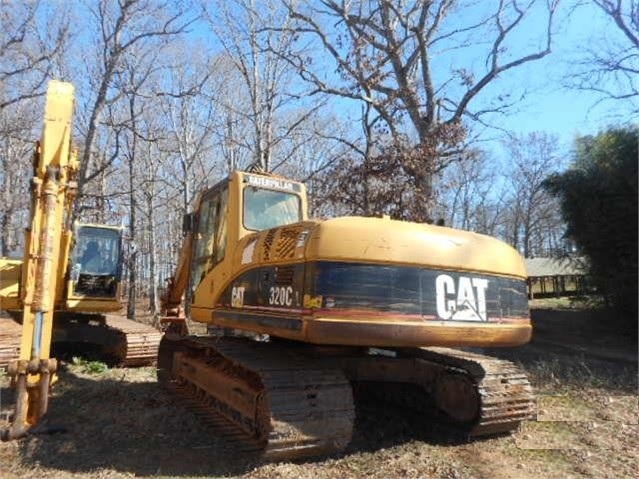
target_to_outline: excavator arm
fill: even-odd
[[[56,360],[50,356],[56,288],[61,280],[59,264],[62,230],[70,228],[70,212],[77,189],[76,177],[78,169],[77,155],[71,148],[71,133],[74,102],[74,87],[66,82],[50,81],[47,92],[42,139],[36,146],[33,163],[34,171],[31,186],[30,225],[26,232],[21,284],[23,311],[22,333],[19,359],[11,363],[8,370],[16,387],[16,407],[13,424],[0,433],[2,440],[18,438],[26,434],[30,428],[37,424],[47,411],[49,390],[57,368]]]
[[[193,221],[188,228],[185,220],[185,236],[175,272],[173,276],[169,278],[166,291],[161,298],[161,307],[162,315],[160,319],[160,323],[161,329],[165,332],[177,333],[181,335],[189,334],[183,305],[184,301],[184,295],[187,289],[189,281],[192,252],[194,241],[195,230]],[[187,215],[185,218],[194,219],[193,215]]]

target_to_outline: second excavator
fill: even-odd
[[[26,230],[23,260],[0,259],[0,308],[14,316],[0,318],[0,366],[6,366],[16,391],[15,413],[10,427],[0,431],[0,440],[18,439],[28,433],[46,414],[48,407],[49,389],[56,375],[57,361],[50,353],[60,344],[90,344],[89,350],[100,349],[117,362],[131,365],[152,363],[161,336],[155,328],[104,313],[120,310],[120,283],[122,259],[122,228],[108,226],[72,224],[72,209],[77,190],[78,157],[70,144],[74,103],[74,87],[67,82],[51,81],[47,90],[42,138],[35,147],[31,185],[30,223]]]
[[[512,363],[459,348],[478,347],[513,347],[527,343],[532,333],[526,290],[526,274],[522,257],[511,247],[491,237],[444,227],[378,218],[344,217],[320,221],[308,219],[305,185],[269,173],[236,171],[215,186],[201,193],[192,212],[185,217],[185,237],[179,264],[163,299],[165,334],[159,347],[158,380],[198,405],[225,432],[268,461],[315,456],[342,451],[350,442],[355,418],[355,398],[365,394],[419,410],[436,408],[441,414],[472,435],[512,432],[521,422],[534,417],[534,396],[525,372]],[[184,310],[184,297],[189,298],[191,320],[208,324],[209,336],[189,336]]]
[[[98,224],[70,224],[69,219],[51,207],[52,212],[38,213],[52,231],[50,242],[55,244],[55,268],[51,271],[49,280],[55,287],[51,293],[54,321],[51,343],[54,356],[87,355],[114,364],[128,366],[148,365],[155,361],[161,333],[154,328],[125,318],[119,313],[122,309],[121,279],[123,260],[123,228]],[[27,260],[0,258],[0,309],[9,314],[0,318],[0,368],[18,359],[23,328],[22,321],[24,308],[33,278],[28,271],[28,260],[36,261],[44,254],[38,251],[44,247],[42,237],[33,237],[32,228],[27,233],[27,244],[32,243],[37,253],[27,253]],[[47,171],[60,163],[76,166],[75,154],[69,143],[74,99],[72,86],[62,82],[52,82],[47,99],[47,106],[41,142],[37,145],[34,160],[35,174],[32,189],[42,181],[38,176],[38,171]],[[62,194],[54,194],[56,202],[70,210],[75,193]],[[74,182],[70,181],[69,193],[73,191]]]
[[[57,357],[69,358],[74,356],[101,360],[111,365],[128,366],[138,366],[149,365],[155,361],[161,333],[151,326],[124,318],[121,313],[122,309],[121,273],[123,256],[122,245],[122,228],[98,224],[85,224],[77,223],[73,229],[64,232],[60,255],[60,263],[65,266],[59,269],[55,300],[54,325],[52,336],[52,354]],[[20,284],[22,261],[0,258],[0,269],[3,274],[0,285],[1,308],[10,314],[0,319],[0,367],[5,366],[17,358],[20,349],[22,294]]]

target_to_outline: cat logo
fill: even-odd
[[[441,274],[436,279],[436,297],[437,313],[440,319],[447,320],[472,321],[487,321],[486,300],[486,292],[488,285],[488,280],[481,278],[461,276],[456,280],[452,277],[445,274]]]
[[[246,287],[240,286],[236,287],[233,287],[231,291],[231,304],[233,308],[243,308],[245,288]]]

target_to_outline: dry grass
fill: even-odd
[[[64,426],[66,432],[33,435],[18,441],[0,444],[0,478],[120,478],[141,476],[168,477],[313,478],[356,478],[419,477],[436,479],[585,478],[636,478],[639,474],[637,361],[617,360],[618,354],[633,355],[622,338],[605,344],[611,355],[608,359],[583,353],[578,354],[567,344],[565,350],[540,339],[523,348],[498,353],[521,362],[528,371],[538,394],[538,421],[525,423],[514,435],[469,441],[431,418],[378,405],[359,409],[353,443],[343,455],[312,461],[274,464],[256,464],[230,450],[175,398],[157,387],[154,368],[128,369],[107,369],[81,361],[65,365],[51,399],[50,422]],[[9,412],[11,396],[5,376],[1,381],[0,412]],[[558,329],[569,323],[560,321],[545,328],[551,339],[557,339]],[[601,337],[590,338],[601,348]],[[570,337],[568,328],[560,338]]]

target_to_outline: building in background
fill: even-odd
[[[557,258],[539,257],[537,258],[529,258],[525,260],[528,277],[528,292],[530,300],[536,297],[561,296],[576,295],[586,294],[593,291],[589,283],[587,270],[584,258]]]

